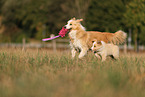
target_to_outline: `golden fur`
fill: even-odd
[[[111,55],[114,57],[112,58],[118,59],[119,55],[119,47],[118,46],[111,43],[107,43],[107,45],[105,42],[101,41],[101,42],[96,41],[92,44],[94,45],[90,48],[94,51],[96,51],[95,55],[98,57],[98,53],[102,58],[102,61],[105,61],[106,60],[106,56]]]
[[[84,20],[82,19],[77,19],[77,21],[74,17],[73,19],[69,20],[67,24],[66,26],[65,24],[66,29],[69,29],[70,30],[69,34],[70,40],[71,38],[70,45],[72,49],[71,54],[72,52],[72,57],[75,57],[76,50],[74,49],[79,48],[81,51],[79,55],[79,58],[82,58],[87,52],[91,47],[92,46],[92,42],[95,38],[96,39],[99,41],[103,41],[107,43],[112,42],[110,43],[116,44],[120,44],[124,42],[125,42],[127,36],[125,32],[121,31],[118,31],[114,33],[101,32],[95,31],[86,31],[84,27],[79,23]]]

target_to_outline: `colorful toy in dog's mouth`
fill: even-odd
[[[46,41],[51,40],[57,38],[61,36],[62,37],[66,36],[65,35],[69,30],[64,27],[61,27],[63,28],[59,31],[59,35],[55,36],[56,37],[42,39],[42,41]]]

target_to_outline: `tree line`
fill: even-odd
[[[128,33],[128,30],[131,29],[132,33],[132,40],[133,38],[132,44],[138,45],[139,44],[145,44],[145,37],[144,39],[145,31],[145,0],[0,0],[0,17],[2,17],[1,21],[0,29],[3,25],[4,27],[4,31],[0,34],[1,38],[0,41],[3,42],[21,42],[22,38],[24,37],[28,40],[32,38],[35,39],[40,40],[45,37],[47,37],[51,34],[53,33],[53,34],[57,35],[60,29],[66,24],[68,20],[74,17],[79,18],[83,18],[84,20],[82,23],[84,27],[88,30],[92,30],[103,31],[113,33],[118,30],[123,30]]]

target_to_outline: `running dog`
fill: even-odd
[[[69,20],[65,26],[65,28],[69,30],[69,37],[71,41],[70,42],[71,50],[72,58],[74,58],[76,53],[76,49],[80,49],[81,51],[79,55],[79,58],[82,58],[85,54],[86,56],[87,51],[90,49],[91,49],[93,43],[91,42],[95,39],[99,41],[104,41],[106,43],[121,44],[125,42],[127,35],[126,33],[120,30],[114,33],[101,32],[97,31],[86,31],[84,27],[82,26],[80,22],[84,20],[82,19],[78,19],[72,18],[74,19]]]
[[[92,45],[91,50],[92,50],[97,53],[95,53],[96,57],[98,57],[99,59],[98,53],[102,58],[102,62],[106,60],[106,58],[108,55],[113,58],[116,59],[120,58],[119,57],[119,47],[118,46],[111,43],[107,43],[107,45],[104,41],[100,41],[102,42],[96,40],[93,44],[93,47]]]

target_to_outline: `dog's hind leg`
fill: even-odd
[[[115,59],[114,55],[108,55],[114,60],[116,60],[116,57]]]
[[[114,59],[118,59],[119,57],[119,50],[116,50],[113,54]]]
[[[88,49],[89,48],[83,48],[80,53],[79,55],[79,59],[80,59],[87,53]]]
[[[119,54],[113,54],[114,59],[118,59],[119,58]]]

